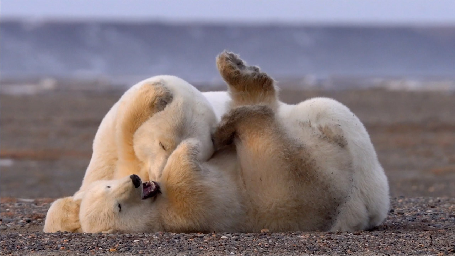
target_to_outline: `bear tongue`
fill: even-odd
[[[143,183],[143,193],[142,198],[143,200],[146,199],[157,196],[160,192],[160,188],[157,182],[151,181],[152,182],[147,182]]]

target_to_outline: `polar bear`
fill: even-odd
[[[207,92],[203,94],[187,82],[177,77],[171,76],[155,76],[137,83],[124,93],[117,103],[116,102],[103,119],[95,136],[93,144],[93,153],[80,188],[76,194],[81,193],[92,183],[99,180],[107,180],[123,178],[132,174],[137,174],[144,180],[157,180],[161,175],[162,170],[169,156],[180,142],[189,138],[196,138],[202,143],[198,155],[199,161],[206,161],[213,153],[213,144],[211,140],[211,135],[220,117],[226,110],[226,103],[230,96],[223,92]],[[80,202],[72,197],[67,197],[54,201],[48,212],[44,230],[48,232],[63,231],[74,231],[74,225],[64,223],[78,223],[72,217],[79,214],[78,206]]]
[[[314,225],[311,215],[334,216],[333,223],[326,221],[332,231],[347,231],[369,229],[381,224],[386,218],[390,206],[388,180],[380,164],[366,129],[360,121],[347,107],[332,99],[322,98],[310,99],[296,105],[289,105],[279,101],[277,88],[273,79],[256,67],[247,65],[235,53],[223,52],[217,58],[217,66],[221,75],[228,85],[228,90],[232,98],[230,104],[231,110],[223,119],[214,137],[217,147],[233,142],[238,152],[238,158],[243,171],[243,183],[248,193],[250,201],[258,206],[260,220],[269,225],[275,220],[275,229],[281,229],[287,218],[303,220],[300,230],[308,228],[304,220],[309,218]]]

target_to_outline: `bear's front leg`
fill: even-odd
[[[231,107],[246,105],[265,104],[269,105],[274,108],[278,102],[278,91],[275,86],[273,78],[263,72],[261,72],[259,68],[255,66],[249,66],[237,55],[231,52],[223,51],[217,58],[217,67],[221,75],[228,85],[228,89],[232,99]]]
[[[195,139],[187,139],[180,143],[173,153],[171,154],[163,171],[160,183],[163,195],[169,203],[169,210],[164,218],[169,218],[168,223],[174,223],[170,229],[182,232],[209,231],[207,220],[209,217],[204,215],[207,213],[207,206],[212,204],[211,193],[210,189],[206,187],[201,165],[197,159],[198,154],[201,146],[201,142]]]

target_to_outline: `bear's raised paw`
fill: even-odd
[[[230,90],[235,95],[237,93],[250,95],[254,98],[258,96],[270,93],[275,94],[274,80],[267,74],[260,71],[259,67],[255,66],[248,66],[238,55],[231,52],[223,51],[217,58],[217,67],[221,75],[228,85]]]

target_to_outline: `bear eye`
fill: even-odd
[[[166,151],[166,149],[164,145],[160,142],[159,141],[159,145],[160,145],[162,149]]]
[[[107,188],[111,188],[111,186],[107,186]]]
[[[120,213],[122,209],[122,208],[120,203],[118,203],[118,209]]]

